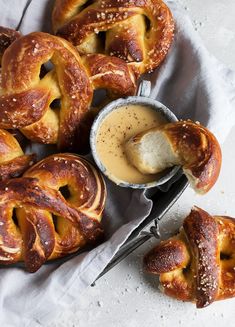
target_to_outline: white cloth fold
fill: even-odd
[[[103,223],[108,241],[88,253],[84,253],[61,265],[55,264],[45,265],[36,274],[29,274],[22,270],[14,268],[0,269],[0,306],[1,310],[0,325],[5,327],[12,326],[38,326],[42,325],[72,303],[81,299],[82,293],[95,279],[107,264],[131,231],[149,214],[152,206],[151,201],[147,199],[142,191],[125,189],[115,186],[108,181],[108,198]],[[145,77],[152,81],[152,91],[151,96],[162,102],[172,109],[179,118],[190,118],[207,125],[215,134],[222,143],[235,122],[235,112],[233,108],[235,104],[235,73],[224,66],[208,53],[185,13],[172,1],[168,1],[176,22],[175,40],[166,59],[159,69]],[[21,0],[0,0],[0,25],[16,28],[20,21],[26,5],[29,5],[22,20],[20,31],[25,34],[37,30],[50,31],[50,18],[52,6],[54,1],[40,0],[25,1]]]

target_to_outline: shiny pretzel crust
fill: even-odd
[[[1,88],[0,97],[0,107],[4,109],[0,111],[0,128],[10,129],[18,128],[30,141],[47,144],[58,144],[58,148],[64,150],[77,150],[89,133],[90,124],[87,125],[87,118],[90,114],[89,110],[94,90],[98,88],[106,88],[113,97],[133,95],[136,89],[136,76],[132,69],[121,59],[103,55],[93,55],[81,58],[75,48],[64,39],[40,32],[36,32],[22,37],[11,44],[5,51],[2,61]],[[43,65],[49,61],[54,65],[47,74]],[[50,108],[54,100],[61,100],[57,108]]]
[[[202,308],[207,306],[214,301],[228,298],[235,297],[235,218],[217,216],[213,217],[203,210],[197,207],[195,207],[184,221],[183,226],[178,235],[160,243],[147,254],[144,259],[144,264],[146,271],[160,275],[160,282],[164,293],[179,300],[190,301],[196,302],[197,308]]]
[[[73,144],[77,129],[83,117],[87,110],[92,97],[92,88],[90,82],[77,51],[66,41],[45,33],[37,32],[22,37],[11,44],[4,53],[2,61],[2,95],[0,98],[0,106],[6,109],[0,112],[0,127],[5,128],[20,128],[23,133],[33,141],[45,143],[54,143],[58,142],[59,148],[70,148]],[[55,68],[40,80],[40,74],[41,66],[50,60],[53,63]],[[50,108],[51,103],[57,98],[61,98],[61,107],[59,112]]]
[[[195,190],[199,193],[206,193],[211,189],[217,180],[220,172],[222,159],[222,155],[220,146],[215,136],[206,128],[202,125],[193,122],[189,121],[180,121],[175,123],[167,124],[162,127],[162,130],[168,138],[175,153],[180,157],[184,172],[185,172]]]
[[[39,269],[44,262],[74,252],[86,244],[96,242],[104,235],[100,222],[106,199],[106,188],[102,176],[86,159],[70,154],[59,154],[48,157],[29,169],[22,178],[17,178],[1,183],[0,188],[0,264],[11,264],[23,260],[28,271],[33,272]],[[65,186],[69,195],[62,194]],[[13,214],[14,209],[17,218]],[[17,222],[12,219],[17,219]]]
[[[86,5],[87,1],[83,0],[56,0],[53,12],[52,19],[54,30],[58,35],[63,37],[73,43],[77,48],[81,54],[94,53],[104,53],[116,56],[128,62],[138,74],[151,71],[159,65],[165,57],[168,51],[173,39],[174,24],[171,12],[162,0],[133,0],[129,1],[121,0],[98,0]],[[105,39],[105,47],[103,48],[98,36],[99,32],[106,32]]]

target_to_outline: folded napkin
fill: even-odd
[[[152,205],[151,201],[147,199],[143,191],[120,188],[107,181],[108,191],[108,197],[103,224],[105,229],[107,241],[88,253],[84,253],[63,264],[52,264],[43,266],[36,274],[30,274],[20,269],[12,268],[0,269],[0,304],[1,310],[0,325],[5,327],[12,326],[40,326],[44,324],[72,303],[81,299],[82,293],[96,278],[131,232],[150,212]],[[176,24],[175,40],[167,57],[162,65],[150,75],[144,77],[152,81],[152,91],[151,96],[167,106],[180,118],[190,118],[199,121],[209,127],[215,134],[220,142],[224,141],[231,128],[235,123],[235,81],[235,73],[225,67],[209,54],[194,29],[189,19],[174,1],[166,1],[173,13]],[[0,25],[16,28],[20,25],[20,29],[23,34],[38,30],[50,31],[50,18],[52,6],[54,1],[40,0],[25,1],[21,0],[0,0],[1,15],[0,20]],[[41,154],[42,147],[33,147]]]

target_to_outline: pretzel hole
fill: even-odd
[[[52,109],[60,109],[61,107],[61,99],[57,98],[59,99],[55,99],[51,102],[50,107]]]
[[[103,105],[105,100],[107,100],[107,90],[105,89],[97,89],[94,91],[94,95],[92,101],[92,105],[90,106],[95,107]]]
[[[182,269],[184,275],[185,273],[186,275],[191,272],[191,268],[190,270],[191,266],[191,265],[190,262],[187,266]]]
[[[19,224],[18,219],[16,213],[16,209],[15,207],[12,211],[12,219],[15,225],[19,228]]]
[[[221,261],[226,260],[230,260],[231,259],[231,255],[227,253],[221,252],[220,253],[220,260],[223,260]]]
[[[58,228],[58,216],[57,216],[53,214],[52,213],[52,218],[54,226],[55,231],[58,233],[59,233]]]
[[[55,66],[54,65],[52,62],[53,61],[48,60],[50,61],[45,62],[43,65],[47,71],[48,72],[54,69]]]
[[[98,44],[99,52],[102,52],[100,53],[104,52],[106,40],[106,32],[104,31],[99,31],[99,33],[97,35],[98,42],[96,43]]]
[[[44,66],[43,64],[40,69],[39,78],[41,79],[45,78],[44,77],[47,73],[47,71],[45,67]]]
[[[53,70],[55,66],[54,65],[50,60],[46,62],[41,66],[40,71],[39,78],[42,79],[44,78],[47,73]]]
[[[78,13],[82,11],[86,8],[94,3],[94,0],[87,0],[83,5],[78,8]]]
[[[147,16],[144,16],[145,24],[146,28],[145,32],[146,31],[147,34],[150,30],[151,28],[151,22]]]
[[[62,195],[66,200],[70,198],[71,197],[71,193],[69,189],[68,185],[67,185],[60,187],[59,190]]]

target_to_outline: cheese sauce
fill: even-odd
[[[131,104],[126,106],[120,107],[114,110],[107,115],[101,123],[96,136],[96,143],[97,153],[101,162],[107,170],[107,173],[111,179],[118,183],[122,181],[135,184],[142,184],[152,182],[158,180],[165,173],[153,174],[149,174],[145,175],[140,172],[133,166],[129,163],[125,155],[124,148],[124,144],[133,136],[143,131],[167,123],[166,119],[159,113],[147,106]]]

